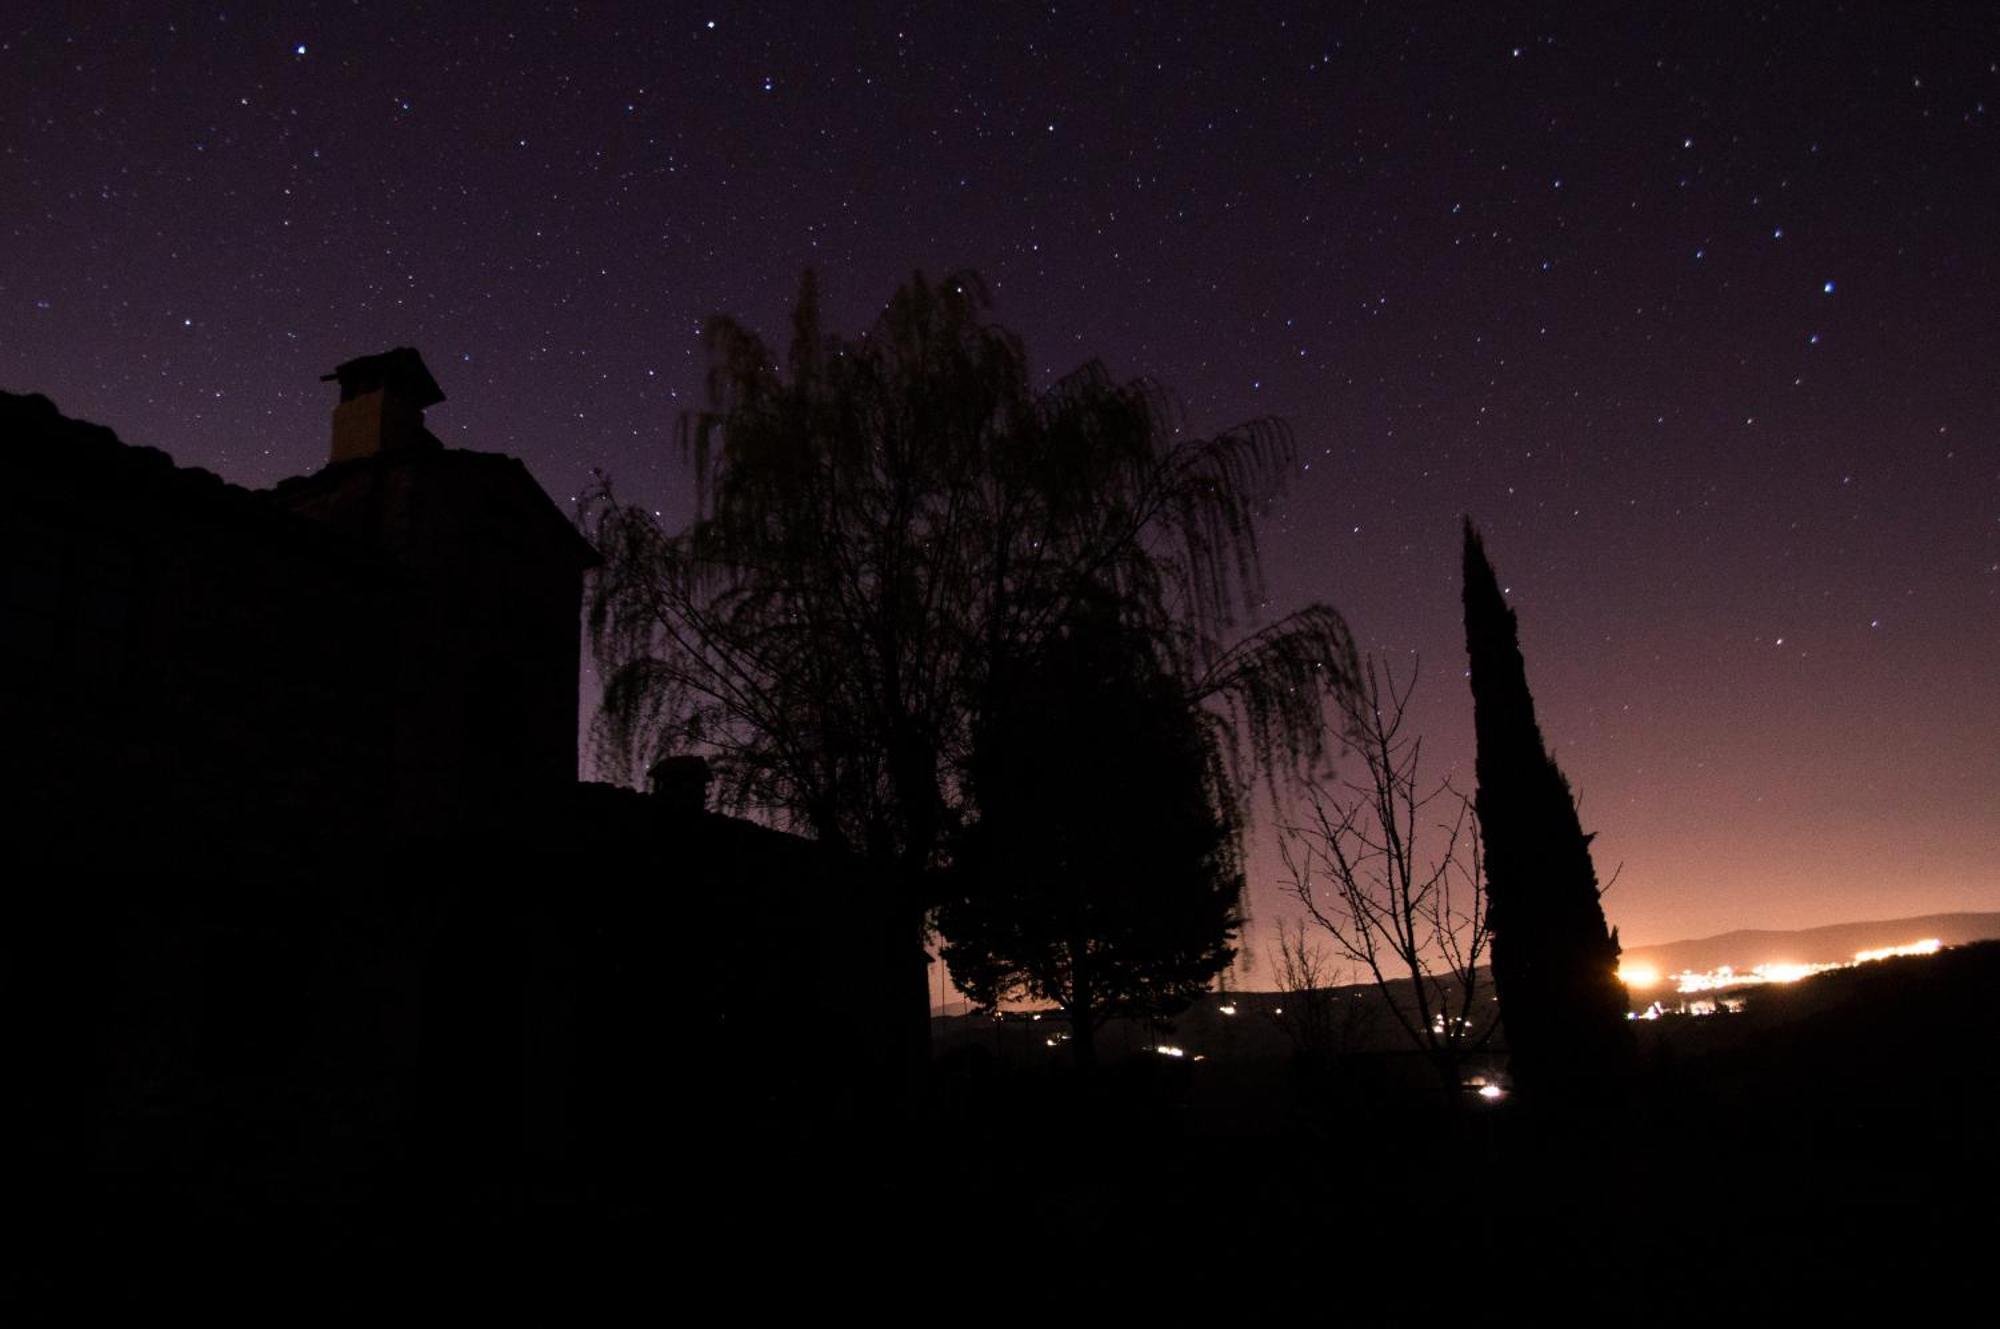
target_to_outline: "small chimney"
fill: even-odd
[[[331,461],[337,463],[402,449],[440,446],[424,425],[424,409],[446,399],[415,348],[401,347],[384,353],[347,360],[321,381],[339,381],[340,400],[333,413]]]
[[[706,759],[697,755],[678,755],[662,759],[648,769],[648,778],[651,795],[661,803],[664,811],[676,816],[689,816],[705,810],[712,773]]]

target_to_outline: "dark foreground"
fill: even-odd
[[[925,1123],[831,1130],[739,1106],[726,1112],[692,1073],[646,1143],[591,1170],[543,1171],[406,1157],[303,1184],[276,1162],[298,1143],[258,1138],[283,1118],[243,1116],[223,1138],[144,1173],[35,1180],[13,1190],[33,1233],[9,1248],[8,1296],[59,1310],[235,1307],[288,1318],[333,1309],[455,1314],[630,1307],[664,1314],[876,1307],[923,1315],[1096,1296],[1130,1304],[1221,1295],[1258,1314],[1381,1306],[1452,1313],[1526,1304],[1549,1314],[1631,1317],[1789,1310],[1848,1299],[1943,1302],[1986,1285],[2000,1144],[2000,1059],[1987,1027],[2000,1009],[2000,945],[1841,973],[1760,994],[1744,1015],[1645,1026],[1640,1071],[1623,1103],[1570,1112],[1385,1089],[1360,1066],[1124,1060],[1081,1086],[1059,1070],[991,1067],[974,1082],[940,1084]]]

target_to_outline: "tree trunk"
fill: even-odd
[[[1070,1017],[1072,1036],[1072,1065],[1080,1077],[1089,1077],[1094,1075],[1097,1065],[1097,1055],[1095,1045],[1095,1024],[1087,1013],[1071,1012]]]
[[[1094,1040],[1095,1026],[1093,1003],[1094,993],[1089,965],[1088,939],[1077,919],[1072,917],[1070,942],[1070,1002],[1066,1010],[1072,1026],[1072,1063],[1080,1078],[1093,1076],[1097,1062]]]
[[[933,961],[926,943],[926,922],[929,910],[917,908],[909,926],[911,966],[907,983],[907,998],[911,1021],[907,1043],[906,1094],[914,1116],[927,1100],[933,1048],[930,968]]]
[[[890,750],[890,778],[905,811],[904,842],[893,882],[898,894],[898,919],[908,951],[892,957],[896,977],[894,997],[905,1004],[901,1017],[891,1011],[892,1028],[903,1028],[902,1089],[905,1117],[916,1117],[927,1092],[931,1058],[930,958],[925,927],[934,901],[926,880],[943,830],[943,800],[928,749],[912,740],[907,722],[901,722]]]
[[[1447,1120],[1456,1122],[1463,1107],[1464,1088],[1462,1082],[1463,1074],[1460,1056],[1454,1048],[1441,1047],[1433,1050],[1432,1059],[1441,1083]]]

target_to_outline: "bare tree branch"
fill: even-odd
[[[1291,892],[1336,951],[1367,974],[1410,1043],[1430,1057],[1455,1104],[1463,1058],[1486,1046],[1498,1020],[1484,967],[1491,937],[1480,882],[1479,842],[1470,799],[1445,780],[1428,787],[1421,776],[1421,741],[1402,732],[1419,667],[1402,681],[1370,658],[1362,668],[1358,686],[1343,697],[1348,747],[1362,763],[1363,776],[1312,790],[1309,820],[1288,826],[1280,844]]]

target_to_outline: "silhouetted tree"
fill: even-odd
[[[1238,627],[1263,602],[1254,516],[1291,472],[1293,441],[1281,422],[1264,419],[1211,438],[1183,437],[1165,395],[1148,383],[1117,384],[1094,362],[1038,394],[1017,337],[988,322],[985,287],[970,273],[904,285],[866,335],[849,340],[821,331],[815,283],[808,273],[795,309],[790,350],[783,359],[726,317],[710,323],[710,408],[680,422],[697,480],[696,517],[684,531],[667,532],[650,509],[617,503],[606,484],[586,504],[585,522],[606,564],[593,580],[588,624],[605,687],[596,729],[600,758],[624,769],[668,750],[709,754],[728,805],[764,811],[865,856],[894,883],[893,928],[909,967],[898,998],[914,1051],[928,1039],[925,922],[950,829],[970,819],[968,766],[981,719],[993,705],[997,660],[1031,658],[1086,591],[1111,595],[1230,763],[1229,798],[1239,797],[1253,774],[1297,769],[1320,755],[1326,691],[1350,677],[1352,648],[1339,616],[1316,604],[1244,636]]]
[[[988,1011],[1016,998],[1054,1003],[1069,1023],[1075,1064],[1095,1065],[1095,1033],[1112,1018],[1173,1016],[1207,988],[1233,959],[1242,877],[1219,754],[1175,683],[1157,668],[1148,636],[1105,618],[1073,624],[1046,644],[985,720],[969,772],[979,816],[955,844],[953,889],[938,912],[944,954],[962,990]]]
[[[1358,689],[1344,699],[1347,743],[1362,764],[1362,777],[1312,792],[1309,822],[1289,828],[1279,843],[1293,893],[1343,957],[1364,969],[1411,1045],[1426,1054],[1436,1069],[1448,1104],[1458,1103],[1463,1059],[1489,1041],[1498,1018],[1482,971],[1490,938],[1488,917],[1480,887],[1480,847],[1467,798],[1445,782],[1426,787],[1420,774],[1421,740],[1403,731],[1417,670],[1401,686],[1369,659]]]
[[[1338,992],[1340,973],[1324,947],[1312,940],[1304,921],[1295,920],[1278,925],[1278,957],[1274,978],[1283,1003],[1273,1007],[1271,1020],[1292,1044],[1295,1054],[1302,1060],[1330,1063],[1336,1057],[1354,1050],[1371,1031],[1376,1013],[1372,1005]]]
[[[1615,931],[1607,929],[1597,877],[1569,784],[1545,749],[1525,675],[1514,612],[1508,607],[1477,532],[1468,519],[1464,531],[1463,594],[1477,745],[1477,812],[1484,850],[1492,965],[1514,1078],[1521,1088],[1548,1096],[1570,1096],[1615,1079],[1627,1062],[1631,1044],[1626,991],[1617,976],[1619,946]]]

